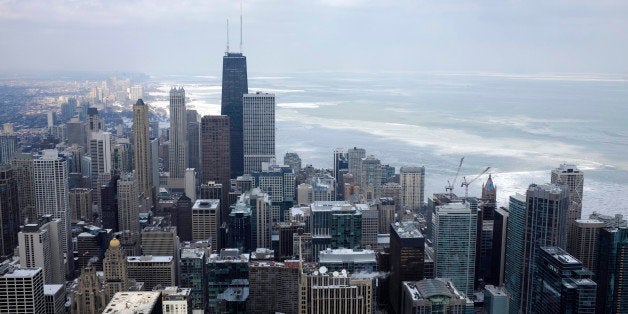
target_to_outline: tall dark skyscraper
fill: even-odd
[[[211,181],[222,185],[220,201],[221,205],[221,218],[224,219],[229,216],[229,190],[230,182],[229,178],[230,172],[230,155],[231,153],[229,132],[230,128],[229,117],[222,115],[220,116],[204,116],[201,120],[201,150],[202,154],[201,165],[201,180],[202,184],[207,184]]]
[[[248,93],[248,84],[246,62],[246,57],[241,53],[226,52],[223,58],[222,93],[221,114],[230,117],[230,133],[231,163],[230,177],[235,178],[243,174],[244,166],[243,143],[243,95]]]

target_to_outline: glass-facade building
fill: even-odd
[[[511,314],[515,314],[519,313],[519,309],[521,290],[522,265],[523,257],[525,233],[525,220],[526,200],[524,195],[517,194],[509,198],[507,233],[507,240],[504,267],[504,284],[508,293]]]
[[[628,312],[628,228],[610,228],[600,229],[598,244],[597,271],[595,275],[595,280],[598,284],[597,307],[597,313],[606,313],[615,314]]]
[[[230,117],[230,133],[231,163],[230,172],[231,170],[231,178],[235,178],[242,175],[244,170],[243,139],[243,95],[248,93],[248,83],[247,74],[246,57],[241,53],[226,52],[223,58],[222,91],[221,114]]]
[[[205,299],[207,288],[206,275],[205,252],[202,250],[195,248],[183,248],[180,250],[179,261],[179,286],[192,289],[189,296],[191,309],[196,310],[205,310],[206,301]]]

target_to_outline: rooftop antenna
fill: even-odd
[[[240,48],[240,53],[242,53],[243,39],[243,0],[241,0],[240,5]]]
[[[226,26],[227,26],[226,30],[227,40],[226,49],[226,53],[229,53],[229,19],[227,19],[226,22]]]

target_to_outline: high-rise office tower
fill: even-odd
[[[19,218],[18,184],[14,174],[14,170],[8,167],[0,167],[0,257],[6,258],[11,256],[18,242],[17,237],[20,223]]]
[[[44,150],[43,155],[33,161],[34,184],[37,214],[40,216],[50,214],[54,218],[61,219],[60,231],[63,237],[62,248],[65,253],[72,252],[69,250],[71,241],[70,232],[70,222],[71,220],[69,204],[68,172],[67,161],[64,157],[59,156],[58,150]]]
[[[142,230],[141,237],[141,241],[142,255],[167,256],[171,256],[176,257],[178,249],[179,240],[177,236],[177,232],[176,227],[172,226],[162,227],[154,227],[146,227]]]
[[[37,222],[37,213],[35,207],[35,197],[33,167],[33,163],[34,159],[32,155],[33,154],[25,153],[14,154],[11,165],[15,172],[15,176],[17,180],[18,188],[18,197],[20,212],[19,223],[22,224]]]
[[[191,302],[190,307],[194,310],[205,311],[207,285],[205,256],[205,251],[198,248],[189,247],[185,247],[180,249],[179,259],[178,264],[179,264],[178,283],[181,286],[191,288],[190,296]]]
[[[242,254],[236,249],[223,249],[217,254],[211,254],[206,261],[207,265],[207,277],[208,289],[207,294],[208,300],[207,313],[220,313],[219,309],[225,307],[226,303],[235,302],[247,302],[248,293],[244,292],[248,290],[249,266],[249,254]],[[240,298],[229,297],[229,295],[235,295],[239,289]],[[233,311],[242,313],[247,311],[240,308],[240,311]]]
[[[569,209],[567,217],[567,227],[566,232],[569,232],[571,226],[576,219],[581,219],[584,176],[584,174],[574,165],[562,164],[557,168],[551,171],[551,183],[556,184],[561,184],[566,186],[569,193]]]
[[[188,147],[186,155],[188,159],[188,168],[192,168],[199,172],[201,171],[200,166],[200,125],[199,116],[196,110],[186,110],[187,118],[187,143]]]
[[[103,123],[99,115],[98,110],[99,109],[91,107],[93,108],[88,108],[87,115],[88,113],[88,119],[86,124],[87,130],[88,140],[91,136],[92,132],[97,132],[102,130],[103,128]]]
[[[127,269],[126,256],[119,240],[115,238],[109,242],[109,249],[105,252],[105,256],[103,260],[103,271],[104,287],[106,299],[108,301],[118,292],[127,291],[129,286],[128,272]]]
[[[91,159],[91,187],[93,190],[93,197],[99,205],[101,200],[97,197],[100,195],[100,187],[110,180],[112,171],[112,157],[111,134],[108,132],[98,131],[96,132],[91,132],[90,140],[89,142],[90,146],[89,150]]]
[[[201,120],[201,148],[202,152],[201,171],[201,183],[206,184],[211,181],[222,185],[222,194],[220,198],[221,207],[219,217],[223,218],[227,216],[230,204],[229,199],[230,175],[230,163],[234,163],[231,158],[230,127],[229,117],[225,115],[219,116],[204,116]]]
[[[247,312],[260,314],[265,313],[277,312],[288,313],[297,313],[298,305],[299,271],[297,262],[280,263],[263,261],[252,261],[249,267],[249,297],[247,301]]]
[[[462,203],[451,203],[439,206],[436,206],[433,216],[433,227],[435,259],[435,272],[437,277],[449,278],[456,286],[461,291],[468,296],[472,295],[474,287],[475,265],[477,233],[477,203],[472,203],[468,202]]]
[[[298,313],[303,314],[326,313],[364,313],[369,314],[373,312],[373,281],[369,279],[352,278],[349,274],[336,272],[331,274],[327,273],[314,272],[310,274],[301,274],[299,289],[299,309]]]
[[[491,174],[489,176],[485,184],[482,185],[482,210],[483,220],[493,220],[493,214],[496,209],[496,187],[493,182]]]
[[[362,181],[360,184],[362,191],[367,200],[375,200],[381,197],[382,166],[380,160],[371,155],[362,161],[361,174],[360,176]]]
[[[424,193],[425,167],[407,167],[401,167],[399,179],[401,187],[401,206],[404,208],[409,210],[420,209],[424,202]]]
[[[42,269],[46,284],[63,284],[64,282],[63,261],[62,242],[64,239],[60,233],[61,221],[58,219],[54,219],[49,215],[45,215],[38,224],[26,224],[18,234],[20,265],[25,268],[31,268],[38,267]]]
[[[129,230],[133,235],[140,236],[139,210],[138,189],[138,181],[133,173],[128,173],[121,176],[117,183],[118,205],[118,228],[120,231]]]
[[[109,242],[112,238],[113,234],[111,230],[105,229],[91,225],[84,225],[79,230],[83,231],[76,236],[76,252],[79,254],[75,264],[77,270],[81,270],[87,266],[91,266],[98,271],[102,271],[102,260],[107,249]]]
[[[484,278],[486,283],[496,286],[503,286],[504,279],[506,246],[507,240],[507,230],[509,219],[509,213],[508,209],[502,207],[495,210],[493,224],[493,232],[491,256],[491,260],[490,265],[492,265],[492,269],[488,277]]]
[[[12,134],[0,134],[0,165],[8,165],[12,162],[13,155],[16,151],[17,147],[17,137]]]
[[[153,192],[153,183],[151,169],[151,152],[149,140],[149,131],[148,108],[141,99],[138,99],[136,104],[133,107],[133,133],[134,155],[134,163],[135,175],[137,179],[140,193],[143,193],[143,196],[148,199],[152,199]]]
[[[366,157],[366,153],[365,149],[355,147],[347,151],[348,167],[349,173],[353,174],[354,181],[361,184],[361,176],[362,160]]]
[[[191,222],[192,230],[192,241],[210,241],[212,249],[216,249],[218,242],[218,232],[220,217],[220,200],[212,199],[197,199],[192,208]]]
[[[159,285],[163,287],[174,286],[176,283],[175,279],[176,275],[176,268],[174,258],[173,256],[159,256],[144,255],[140,256],[127,256],[127,264],[128,278],[134,279],[138,282],[143,282],[145,290],[150,291],[154,288]]]
[[[546,246],[556,246],[564,249],[566,245],[566,229],[567,215],[569,203],[569,191],[561,186],[552,184],[541,185],[531,184],[528,189],[526,195],[526,213],[524,247],[522,265],[523,263],[522,276],[521,303],[520,310],[527,313],[533,312],[539,289],[538,282],[534,279],[539,277],[538,270],[538,261],[541,247]],[[512,307],[517,307],[513,303]]]
[[[184,194],[177,200],[173,208],[173,212],[171,214],[171,225],[177,227],[177,234],[180,241],[192,241],[192,207],[194,203],[191,199]]]
[[[517,314],[519,311],[521,299],[524,251],[525,243],[526,221],[526,196],[521,194],[510,196],[509,201],[507,228],[507,243],[505,251],[504,274],[504,284],[509,296],[509,304],[510,314]]]
[[[249,174],[262,170],[262,162],[268,162],[275,157],[275,95],[258,92],[254,94],[247,94],[243,95],[243,145],[244,167],[244,173]]]
[[[628,227],[620,228],[605,228],[600,230],[598,243],[597,271],[595,275],[595,281],[598,285],[597,304],[597,313],[608,313],[613,314],[626,313],[628,310]]]
[[[69,190],[69,198],[71,214],[71,219],[76,222],[81,220],[88,221],[92,221],[93,217],[92,207],[93,205],[93,193],[92,189],[88,188],[74,188]]]
[[[341,200],[341,196],[343,195],[344,191],[343,187],[344,183],[342,180],[342,174],[343,176],[342,170],[347,171],[348,167],[348,150],[345,148],[336,148],[334,151],[333,164],[333,168],[336,187],[335,188],[337,195],[336,199]]]
[[[402,290],[402,281],[415,281],[422,280],[424,276],[423,270],[425,251],[425,239],[419,229],[418,223],[410,222],[395,223],[390,225],[390,284],[390,302],[395,312],[400,313],[400,309]]]
[[[173,87],[170,91],[170,103],[169,107],[170,111],[170,132],[169,139],[170,143],[169,150],[169,166],[170,178],[184,178],[185,170],[187,167],[188,160],[186,156],[187,142],[187,115],[185,107],[185,91],[182,87],[178,88]]]
[[[223,58],[222,89],[221,114],[229,117],[230,137],[229,136],[231,150],[230,177],[235,178],[243,174],[244,167],[243,146],[243,95],[248,93],[248,85],[246,61],[246,57],[241,53],[226,52]]]
[[[567,242],[567,252],[579,260],[588,269],[595,273],[596,269],[597,243],[599,232],[599,230],[605,227],[604,222],[593,220],[577,219],[572,223]]]
[[[27,268],[23,269],[17,268],[7,265],[7,268],[3,267],[0,273],[0,290],[2,293],[0,299],[0,313],[45,313],[44,280],[43,271],[39,268]]]
[[[272,222],[284,221],[285,212],[293,206],[295,199],[295,176],[294,171],[290,167],[283,165],[277,165],[271,162],[267,169],[263,169],[263,171],[253,173],[254,185],[251,187],[258,187],[264,192],[270,194],[271,208],[271,218]],[[245,192],[249,188],[244,188],[241,192]]]
[[[251,207],[246,204],[238,202],[233,206],[226,223],[226,229],[224,237],[226,237],[226,247],[231,248],[235,248],[242,252],[250,252],[254,250],[252,241],[253,215]]]
[[[557,247],[541,247],[539,252],[538,269],[538,277],[533,278],[538,282],[538,295],[533,308],[534,312],[539,313],[596,313],[595,308],[596,300],[597,285],[592,279],[593,273],[583,266],[581,262],[569,254],[564,249]]]

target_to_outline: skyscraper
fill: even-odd
[[[186,167],[187,169],[188,160],[186,156],[187,142],[187,115],[185,107],[185,91],[182,87],[178,88],[173,87],[170,91],[170,103],[169,107],[170,113],[170,129],[169,138],[170,142],[169,149],[169,166],[170,178],[184,178]]]
[[[34,185],[35,190],[36,208],[38,216],[49,214],[56,218],[61,220],[60,232],[63,238],[62,244],[63,252],[69,252],[71,237],[69,237],[71,216],[69,205],[68,173],[67,160],[59,155],[58,150],[44,150],[43,155],[33,161]]]
[[[196,110],[187,110],[187,143],[188,147],[186,155],[188,159],[188,168],[194,168],[197,172],[201,172],[200,165],[200,127],[199,116]]]
[[[424,189],[425,167],[401,167],[399,180],[401,187],[401,206],[406,209],[412,210],[416,209],[420,209],[424,201]]]
[[[0,274],[0,291],[2,291],[2,297],[0,297],[0,313],[45,313],[44,284],[43,271],[39,268],[29,268],[25,269],[15,268],[8,265],[7,269],[2,268]]]
[[[462,203],[451,203],[439,206],[436,206],[433,216],[433,227],[435,259],[435,272],[437,277],[450,278],[454,285],[467,296],[472,295],[474,287],[475,265],[477,233],[477,203],[472,203],[468,202]]]
[[[582,262],[585,267],[595,273],[596,271],[597,243],[600,229],[604,228],[604,222],[593,220],[577,219],[572,224],[568,237],[567,248],[567,252]]]
[[[223,58],[222,89],[221,114],[229,117],[230,123],[230,144],[231,150],[230,177],[235,178],[243,174],[244,167],[243,142],[243,95],[248,93],[248,85],[246,61],[246,57],[241,53],[226,52]]]
[[[570,229],[575,220],[581,219],[584,176],[585,175],[574,165],[562,164],[557,168],[551,171],[551,183],[556,184],[561,184],[566,186],[569,193],[569,209],[567,217],[567,227],[566,232],[569,232]]]
[[[219,116],[203,116],[201,122],[201,149],[202,153],[201,170],[201,183],[206,184],[211,181],[215,182],[222,185],[221,195],[220,199],[221,207],[219,217],[225,218],[228,214],[230,203],[229,201],[230,171],[231,150],[230,145],[230,126],[229,117],[225,115]],[[200,198],[205,198],[202,194]],[[220,219],[219,223],[224,222]]]
[[[62,241],[65,239],[60,233],[60,225],[61,221],[58,219],[52,219],[50,215],[45,215],[38,224],[26,224],[18,234],[19,247],[20,265],[25,268],[33,268],[38,267],[43,270],[44,281],[48,284],[60,284],[64,283],[64,278],[63,265]]]
[[[612,314],[627,313],[628,307],[628,228],[624,227],[620,228],[605,228],[600,230],[598,245],[597,270],[595,280],[598,285],[597,306],[597,313],[608,313]]]
[[[556,246],[564,249],[566,245],[566,227],[569,198],[569,194],[568,190],[558,185],[551,184],[541,185],[531,184],[528,189],[526,195],[526,210],[525,233],[522,278],[521,303],[520,310],[526,313],[532,313],[539,296],[540,287],[535,279],[539,277],[538,270],[538,261],[541,247],[546,246]],[[513,308],[517,305],[512,304]]]
[[[400,313],[402,293],[402,281],[417,281],[423,279],[424,275],[423,271],[425,251],[425,239],[419,230],[418,224],[411,222],[400,222],[389,225],[390,231],[390,287],[389,291],[391,304],[397,313]]]
[[[133,108],[133,127],[134,163],[135,175],[136,175],[139,188],[139,193],[143,193],[143,196],[148,199],[152,199],[153,186],[151,168],[151,160],[149,136],[148,106],[139,98]]]
[[[134,235],[139,236],[140,233],[138,191],[138,183],[136,178],[133,173],[128,173],[122,176],[121,176],[117,183],[118,203],[118,228],[120,231],[129,230]]]
[[[126,256],[119,240],[115,238],[110,241],[109,248],[105,253],[105,256],[103,260],[103,271],[104,287],[106,299],[108,302],[118,292],[128,290],[129,284],[128,274],[126,260]]]
[[[275,98],[274,94],[270,94],[258,92],[254,94],[245,94],[243,97],[243,143],[244,165],[244,173],[249,174],[262,170],[262,162],[270,162],[270,159],[275,158]]]
[[[366,158],[362,160],[361,174],[360,176],[361,180],[360,185],[364,195],[367,200],[374,200],[378,199],[381,195],[382,167],[380,160],[371,155]]]
[[[348,150],[347,154],[348,162],[348,168],[349,172],[353,175],[355,183],[361,183],[361,173],[362,161],[366,156],[366,150],[362,148],[355,147]]]
[[[0,167],[0,257],[8,257],[12,255],[14,250],[18,243],[17,236],[19,228],[19,212],[18,189],[17,181],[14,175],[14,170],[7,167]]]
[[[20,211],[19,224],[25,224],[28,222],[32,223],[37,221],[37,213],[35,207],[35,198],[33,168],[33,163],[34,159],[32,155],[27,153],[21,153],[19,154],[15,154],[11,163],[12,167],[15,171],[18,187],[18,198]]]
[[[509,207],[507,211],[507,243],[505,251],[504,274],[504,284],[509,296],[510,314],[518,314],[521,300],[522,278],[525,234],[526,230],[525,222],[526,216],[526,197],[520,193],[509,197]]]

